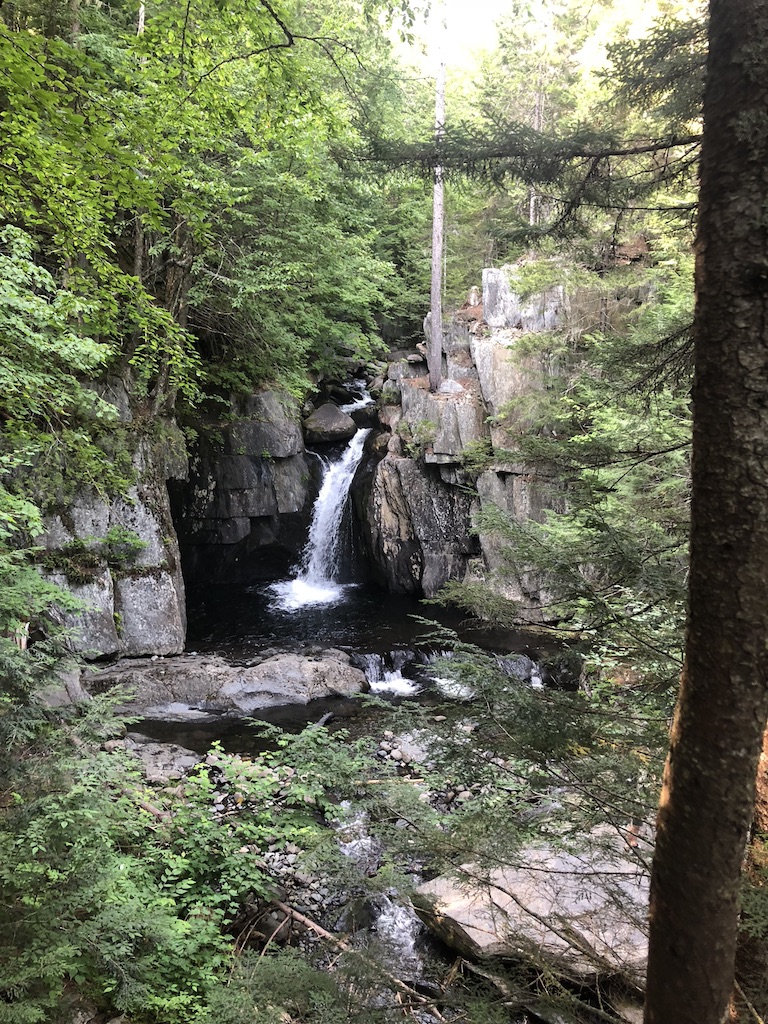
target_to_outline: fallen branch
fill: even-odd
[[[754,1018],[756,1024],[765,1024],[764,1018],[760,1016],[756,1009],[747,997],[742,987],[737,980],[734,982],[735,988],[740,998],[745,1004],[750,1013]]]
[[[139,796],[137,791],[123,788],[121,792],[123,796],[135,801],[138,807],[146,811],[159,820],[169,820],[172,816],[169,811],[160,809]]]

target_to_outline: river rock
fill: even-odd
[[[521,851],[518,864],[485,871],[472,864],[463,865],[455,875],[443,875],[418,887],[413,901],[426,924],[447,944],[469,958],[500,957],[526,958],[577,981],[593,981],[597,976],[620,975],[633,987],[643,989],[647,954],[646,916],[648,897],[648,876],[636,861],[595,851],[576,854],[540,847],[530,847]]]
[[[310,444],[327,443],[351,439],[357,431],[357,426],[351,416],[343,412],[333,403],[328,402],[318,408],[303,423],[306,442]]]
[[[148,718],[181,721],[209,718],[218,715],[247,715],[259,710],[286,704],[305,704],[312,700],[332,696],[347,696],[361,691],[367,686],[364,673],[352,665],[348,655],[334,648],[315,655],[278,654],[252,667],[231,666],[223,658],[213,655],[184,655],[176,658],[131,660],[98,671],[91,669],[85,674],[84,685],[91,692],[101,692],[120,686],[134,695],[122,710]]]
[[[149,782],[162,784],[179,779],[191,770],[202,758],[193,751],[173,743],[161,743],[143,738],[139,739],[128,737],[122,743],[124,749],[139,759],[145,776]]]

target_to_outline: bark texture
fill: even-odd
[[[658,841],[653,867],[646,1024],[719,1024],[727,1019],[735,956],[739,878],[753,809],[756,770],[768,708],[768,391],[768,5],[766,0],[712,0],[702,156],[697,267],[690,597],[686,658],[658,819]]]

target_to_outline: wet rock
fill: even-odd
[[[372,558],[383,583],[393,592],[416,593],[432,596],[449,580],[463,577],[469,557],[477,553],[476,541],[471,532],[474,497],[464,491],[446,485],[436,473],[425,473],[416,460],[388,454],[377,466],[370,491],[367,518]]]
[[[351,439],[357,431],[357,426],[351,416],[343,412],[333,403],[326,403],[312,413],[303,423],[305,437],[307,444],[328,443]]]
[[[139,713],[148,718],[182,721],[196,718],[202,720],[221,714],[246,715],[260,709],[287,704],[304,704],[319,698],[360,692],[366,685],[364,673],[352,666],[349,655],[333,648],[311,657],[294,654],[280,654],[267,659],[254,666],[232,666],[219,656],[189,655],[164,659],[136,659],[99,670],[90,669],[82,679],[87,690],[102,692],[119,685],[134,694],[133,701],[123,708],[131,714]]]

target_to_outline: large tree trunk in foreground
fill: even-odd
[[[646,1024],[719,1024],[726,1019],[732,987],[737,925],[739,877],[753,808],[755,775],[768,709],[768,363],[768,4],[764,0],[711,0],[710,53],[705,98],[697,266],[690,598],[686,659],[661,800],[651,894],[651,922]]]

